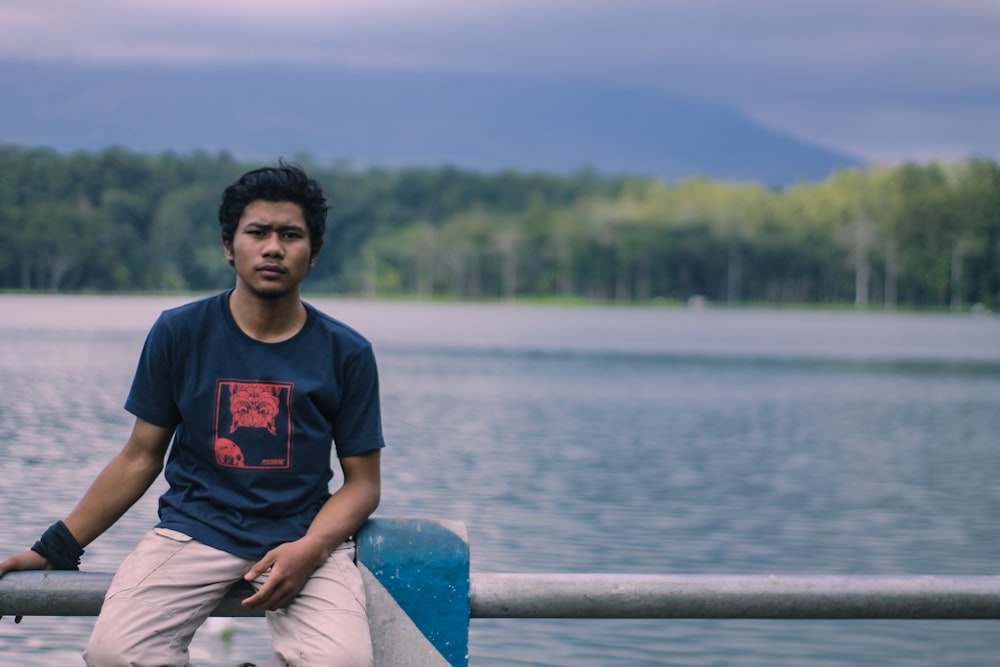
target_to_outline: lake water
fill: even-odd
[[[997,574],[1000,546],[1000,317],[981,316],[537,306],[398,304],[312,298],[312,303],[359,329],[374,342],[380,365],[385,431],[383,517],[441,517],[467,523],[474,572],[877,574]],[[161,310],[187,299],[165,297],[84,297],[0,295],[1,432],[0,533],[4,555],[28,547],[48,524],[66,513],[126,437],[132,419],[121,407],[146,330]],[[1000,623],[986,621],[553,620],[475,619],[471,631],[471,665],[489,667],[524,665],[591,667],[626,665],[744,666],[991,665],[1000,660]],[[93,620],[88,618],[28,618],[20,625],[0,623],[0,664],[53,667],[77,664]],[[195,639],[191,659],[201,667],[228,666],[269,657],[267,633],[262,619],[241,619],[227,643],[210,623]],[[84,569],[111,571],[155,519],[156,485],[118,524],[87,549]]]

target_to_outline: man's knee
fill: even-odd
[[[348,647],[338,646],[333,649],[317,654],[308,653],[296,656],[282,658],[289,667],[304,667],[314,665],[321,665],[335,667],[374,667],[374,658],[370,646],[366,649],[362,647]]]
[[[185,652],[179,653],[155,642],[133,643],[129,645],[118,644],[114,641],[108,641],[104,638],[92,638],[83,654],[85,664],[89,667],[182,667],[189,663]]]
[[[102,616],[98,617],[83,656],[85,664],[90,667],[181,667],[188,664],[187,648],[170,637],[151,629],[152,624],[130,622],[118,614],[114,619],[104,615],[102,610]]]
[[[328,627],[330,632],[306,634],[301,631],[292,635],[280,635],[272,637],[274,652],[292,667],[308,667],[316,665],[324,665],[334,667],[371,667],[374,663],[372,642],[367,620],[351,614],[330,614],[325,616],[329,619],[336,619],[335,624]]]

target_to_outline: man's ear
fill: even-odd
[[[222,244],[224,255],[229,263],[232,264],[234,261],[234,255],[231,242],[227,242],[224,238]]]

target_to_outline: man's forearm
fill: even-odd
[[[380,452],[376,450],[356,457],[341,460],[345,478],[344,484],[327,501],[314,519],[305,538],[317,541],[327,556],[348,537],[356,533],[378,506],[381,492],[380,463]]]
[[[113,525],[150,487],[162,469],[162,462],[147,457],[131,456],[124,451],[111,460],[94,481],[83,497],[63,522],[82,547],[88,544]]]
[[[356,533],[378,506],[380,495],[380,489],[367,482],[358,482],[346,484],[327,500],[313,521],[307,533],[307,537],[316,539],[323,545],[326,557],[349,537]]]

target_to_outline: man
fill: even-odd
[[[196,631],[233,583],[244,578],[257,590],[242,603],[265,611],[276,656],[287,665],[371,665],[372,654],[362,581],[354,561],[353,535],[379,504],[382,437],[376,364],[371,346],[361,335],[300,300],[300,285],[316,261],[322,245],[327,207],[322,188],[299,168],[284,163],[247,172],[225,190],[219,212],[223,252],[237,274],[234,289],[163,313],[148,334],[125,407],[137,418],[124,448],[107,465],[69,515],[49,528],[32,549],[0,562],[0,576],[12,570],[77,569],[83,550],[142,496],[164,468],[169,487],[159,500],[160,522],[122,563],[110,587],[83,659],[92,667],[123,665],[188,665],[188,646]],[[331,456],[334,444],[344,479],[331,496]]]

